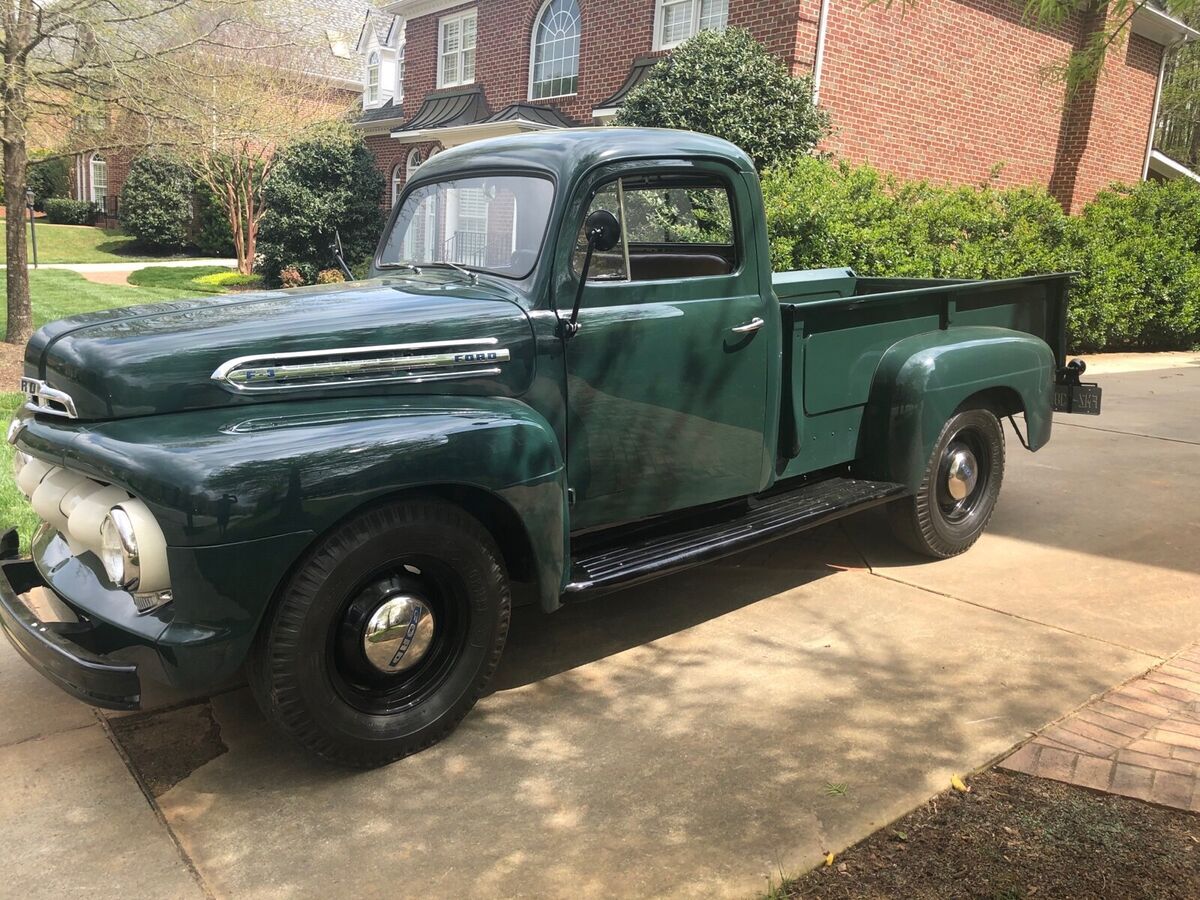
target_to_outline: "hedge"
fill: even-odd
[[[88,225],[93,222],[96,212],[95,205],[87,201],[58,198],[51,198],[44,202],[45,217],[47,222],[51,224]]]
[[[1069,326],[1072,351],[1191,349],[1200,343],[1200,188],[1190,182],[1148,183],[1105,191],[1077,217],[1066,217],[1058,203],[1041,188],[955,187],[903,181],[869,168],[804,156],[764,173],[763,184],[774,268],[780,269],[849,265],[862,275],[922,277],[1000,278],[1058,271],[1079,271],[1071,292]]]
[[[192,222],[192,209],[191,200],[193,181],[190,171],[182,161],[170,155],[154,153],[138,157],[131,164],[128,176],[120,192],[120,219],[122,227],[146,248],[165,251],[180,250],[188,243]]]

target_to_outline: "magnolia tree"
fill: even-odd
[[[657,64],[627,98],[615,120],[618,125],[684,129],[711,134],[728,140],[746,151],[760,170],[813,148],[828,130],[827,115],[813,105],[811,79],[791,76],[786,65],[768,51],[745,30],[732,27],[722,32],[702,31]]]

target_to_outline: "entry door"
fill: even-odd
[[[594,256],[579,318],[580,330],[566,345],[568,421],[568,473],[575,500],[571,515],[572,529],[594,528],[754,493],[762,487],[769,336],[755,330],[767,316],[754,263],[742,245],[751,225],[748,217],[740,218],[732,181],[716,172],[701,174],[627,174],[598,186],[587,210],[608,209],[622,222],[622,242],[611,252]],[[582,270],[584,247],[581,228],[571,263],[573,274]],[[559,310],[570,310],[577,276],[559,298]]]

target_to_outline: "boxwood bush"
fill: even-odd
[[[1072,351],[1190,349],[1200,344],[1200,187],[1190,182],[1147,183],[1104,191],[1076,217],[1067,217],[1057,202],[1040,188],[957,187],[903,181],[869,168],[804,155],[764,173],[763,182],[773,263],[776,269],[848,265],[864,276],[1000,278],[1059,271],[1079,271],[1071,292],[1069,321]]]
[[[96,206],[88,201],[77,200],[62,198],[51,198],[44,201],[44,210],[46,214],[46,221],[51,224],[84,225],[92,224],[96,213]]]
[[[188,245],[192,222],[192,197],[193,181],[190,171],[182,161],[170,155],[154,153],[141,156],[132,161],[127,179],[121,190],[119,207],[121,226],[145,247],[165,251],[179,250]]]

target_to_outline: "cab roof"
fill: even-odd
[[[576,175],[605,162],[639,158],[705,158],[722,160],[741,172],[754,172],[753,164],[748,155],[731,143],[719,138],[694,132],[666,129],[610,127],[558,129],[493,138],[459,146],[434,155],[420,167],[421,180],[467,169],[498,168],[518,168],[539,170],[554,177],[561,184],[569,183]]]

